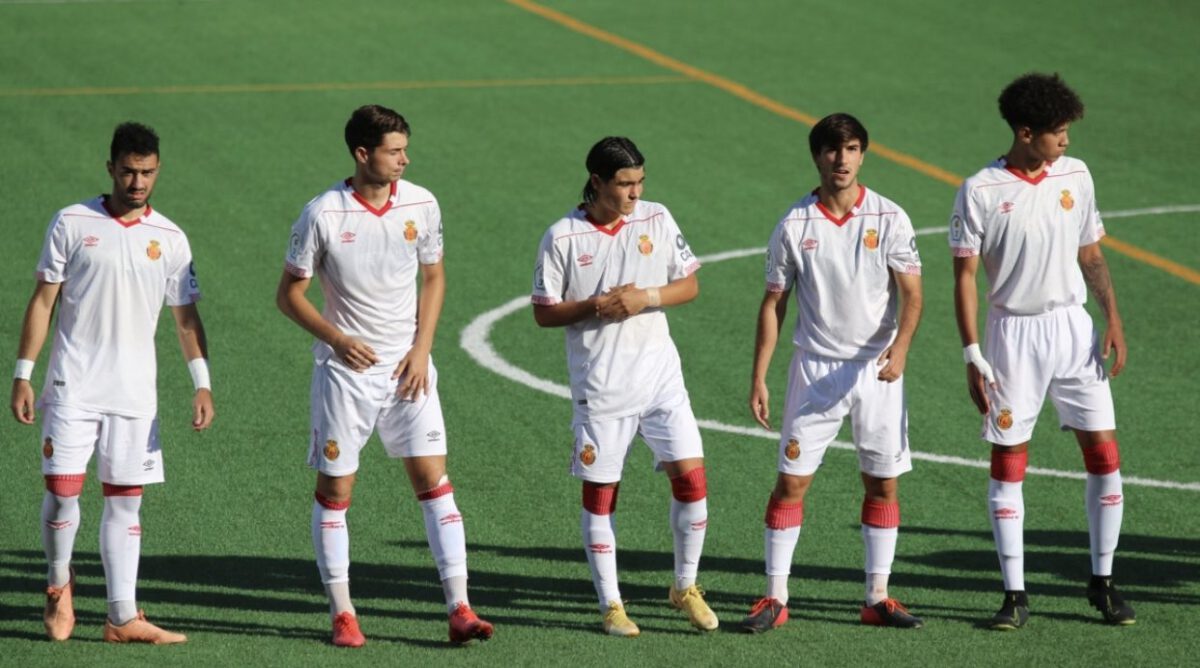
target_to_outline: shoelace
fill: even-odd
[[[755,616],[761,613],[771,605],[773,599],[765,597],[756,602],[751,611],[750,616]]]

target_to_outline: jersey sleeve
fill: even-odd
[[[913,275],[922,275],[922,264],[917,247],[916,236],[911,222],[906,213],[900,210],[893,219],[885,251],[887,264],[894,272]]]
[[[67,278],[66,272],[69,255],[69,245],[67,224],[60,212],[50,223],[47,229],[42,250],[35,272],[36,279],[48,283],[63,283]]]
[[[285,267],[288,272],[299,278],[308,278],[312,277],[319,263],[322,250],[318,226],[319,216],[312,206],[306,207],[292,227]]]
[[[443,243],[443,229],[440,208],[436,200],[427,205],[425,224],[426,222],[426,232],[418,241],[418,259],[421,264],[435,264],[441,260],[444,252]]]
[[[1107,234],[1099,213],[1096,201],[1093,181],[1089,172],[1086,176],[1084,193],[1082,193],[1084,200],[1082,214],[1083,218],[1080,231],[1079,246],[1082,247],[1096,243]]]
[[[967,186],[965,184],[958,190],[949,224],[948,238],[953,257],[970,257],[979,255],[982,243],[982,234],[981,221]]]
[[[765,278],[767,292],[784,292],[789,290],[793,287],[796,265],[791,253],[785,221],[781,221],[776,227],[769,240],[766,252],[766,259]]]
[[[189,243],[186,237],[181,233],[177,248],[172,251],[171,264],[168,268],[166,287],[164,294],[164,300],[167,306],[181,306],[194,303],[200,300],[201,295],[196,277]]]
[[[672,251],[668,275],[668,281],[675,281],[689,276],[700,268],[701,264],[692,251],[673,216],[664,207],[665,228],[672,243]]]
[[[539,305],[551,306],[562,302],[567,287],[563,260],[554,243],[553,230],[547,230],[539,247],[533,279],[533,288],[530,302]]]

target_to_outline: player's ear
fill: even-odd
[[[1019,141],[1026,144],[1031,144],[1035,134],[1031,127],[1023,126],[1016,129],[1016,136]]]
[[[366,147],[359,146],[354,149],[354,156],[357,163],[362,164],[366,164],[369,158],[370,152]]]

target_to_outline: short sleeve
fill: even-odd
[[[547,230],[541,242],[537,256],[533,279],[533,288],[531,298],[532,303],[540,305],[550,306],[561,303],[567,287],[565,282],[564,265],[560,254],[555,247],[552,230]]]
[[[901,210],[896,215],[892,222],[885,251],[887,264],[894,272],[912,275],[922,275],[922,265],[917,246],[915,233],[909,217]]]
[[[672,251],[671,260],[668,273],[668,281],[675,281],[689,276],[700,268],[701,264],[692,251],[673,216],[664,207],[663,211],[664,219],[664,227],[670,240]]]
[[[794,283],[796,266],[791,253],[787,232],[786,221],[781,221],[776,227],[769,240],[766,252],[766,259],[765,278],[767,292],[784,292],[790,290]]]
[[[168,272],[164,300],[167,306],[180,306],[198,302],[201,296],[195,272],[189,243],[186,237],[182,233],[177,248],[173,249],[170,266]]]
[[[47,229],[42,250],[35,272],[36,279],[48,283],[63,283],[67,278],[67,266],[69,255],[68,227],[60,212],[50,223]]]
[[[320,260],[321,248],[318,225],[319,215],[311,206],[306,208],[292,227],[285,267],[288,272],[299,278],[308,278],[312,277]]]
[[[443,241],[443,229],[440,208],[435,200],[426,207],[426,233],[418,239],[418,259],[420,263],[428,265],[435,264],[441,260],[444,252]]]
[[[1086,176],[1085,190],[1081,194],[1084,200],[1082,214],[1083,218],[1080,231],[1079,245],[1082,247],[1099,242],[1106,234],[1104,226],[1098,210],[1094,190],[1094,185],[1089,172]]]
[[[982,231],[981,222],[975,211],[968,188],[965,184],[958,191],[949,223],[948,238],[953,257],[970,257],[979,255],[982,243]]]

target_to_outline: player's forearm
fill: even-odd
[[[779,336],[786,307],[782,301],[770,303],[774,300],[765,299],[761,306],[757,325],[754,355],[752,367],[752,382],[765,381],[769,367]]]
[[[1119,322],[1120,318],[1117,308],[1116,298],[1107,264],[1100,249],[1099,243],[1080,249],[1079,258],[1079,264],[1086,284],[1109,323]]]
[[[549,328],[567,326],[596,316],[596,298],[590,298],[585,300],[561,302],[553,305],[546,305],[534,304],[533,311],[535,321],[539,326]]]
[[[894,343],[909,348],[918,328],[923,311],[923,294],[919,276],[906,276],[898,280],[901,299],[901,310],[897,332]]]
[[[977,321],[978,307],[978,296],[973,267],[968,266],[967,260],[973,260],[977,262],[977,258],[954,258],[955,278],[954,297],[956,322],[963,347],[979,342]]]
[[[176,332],[185,361],[208,358],[206,331],[195,304],[172,308],[176,323]]]
[[[57,289],[48,290],[40,283],[38,288],[29,301],[24,317],[18,348],[17,358],[36,361],[48,335],[57,295]]]
[[[694,272],[687,277],[671,282],[664,286],[658,288],[660,302],[660,306],[665,307],[685,304],[692,301],[698,296],[699,291],[698,278]]]
[[[446,289],[444,273],[439,272],[435,275],[429,274],[423,275],[418,304],[417,330],[412,347],[427,352],[431,351],[434,343],[435,333],[443,306]]]

